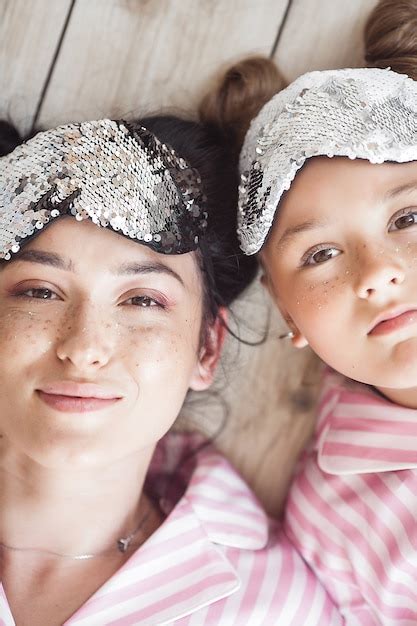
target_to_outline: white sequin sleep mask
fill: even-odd
[[[316,156],[343,156],[368,160],[372,163],[393,162],[407,162],[417,160],[417,81],[389,70],[364,68],[312,72],[302,76],[268,102],[253,121],[246,136],[240,159],[241,183],[239,189],[238,232],[242,250],[248,255],[258,252],[265,241],[272,224],[281,196],[289,189],[296,174],[308,158]]]
[[[99,226],[106,227],[164,254],[182,254],[196,249],[208,223],[205,208],[205,199],[201,192],[201,181],[196,170],[192,168],[168,146],[162,143],[146,128],[134,128],[127,122],[102,120],[67,125],[39,134],[0,159],[0,258],[7,260],[54,218],[64,215],[73,215],[77,220],[90,219]]]

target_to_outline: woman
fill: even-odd
[[[246,266],[249,280],[256,270],[253,261],[239,258],[234,230],[235,174],[234,160],[213,128],[172,118],[154,118],[135,123],[105,120],[65,126],[37,135],[0,160],[0,342],[2,395],[0,400],[1,588],[0,615],[3,624],[32,626],[128,624],[322,625],[342,623],[332,604],[301,559],[268,520],[251,492],[225,459],[195,436],[166,435],[175,420],[189,389],[200,391],[210,386],[225,334],[226,308],[248,283],[237,272],[238,262]],[[4,143],[13,148],[12,130],[6,126]]]

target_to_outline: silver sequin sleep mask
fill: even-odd
[[[393,162],[407,162],[417,160],[417,81],[389,70],[363,68],[312,72],[302,76],[268,102],[253,121],[246,137],[240,159],[241,182],[239,190],[238,232],[242,249],[248,256],[260,250],[270,230],[280,200],[284,192],[289,189],[296,174],[308,158],[316,156],[343,156],[368,160],[372,163]]]
[[[0,160],[0,258],[7,259],[52,220],[64,215],[72,215],[78,220],[89,218],[98,225],[109,228],[164,254],[182,254],[196,249],[207,225],[204,198],[201,192],[201,181],[196,170],[192,168],[168,146],[162,143],[146,128],[134,128],[127,122],[102,120],[66,125],[38,134]]]

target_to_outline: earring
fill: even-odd
[[[294,338],[295,335],[293,331],[288,331],[288,332],[278,336],[280,340],[285,339],[290,339]]]

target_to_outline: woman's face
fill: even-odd
[[[354,379],[383,388],[407,389],[416,387],[417,375],[417,163],[372,165],[368,161],[321,157],[311,159],[297,176],[290,190],[282,200],[277,218],[261,255],[269,289],[295,334],[294,343],[300,347],[308,343],[323,360],[339,372]]]
[[[56,221],[24,248],[19,258],[5,264],[0,274],[0,431],[3,446],[10,447],[46,466],[77,468],[103,464],[141,450],[149,450],[172,424],[179,412],[188,389],[203,389],[210,384],[221,341],[220,324],[215,324],[210,333],[211,345],[200,347],[200,332],[202,316],[202,285],[195,257],[192,253],[176,256],[162,255],[110,231],[99,228],[89,221],[78,222],[70,217]]]

